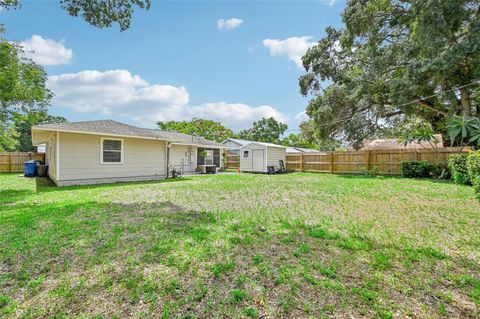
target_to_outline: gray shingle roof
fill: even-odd
[[[218,147],[225,147],[225,145],[199,137],[175,132],[137,127],[111,120],[99,120],[95,121],[89,121],[64,123],[46,124],[33,126],[32,129],[59,131],[83,132],[88,133],[109,134],[128,137],[128,136],[141,138],[156,139],[164,139],[174,142],[195,145]]]

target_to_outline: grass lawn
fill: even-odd
[[[295,173],[277,176],[237,174],[187,177],[172,181],[58,188],[16,175],[0,175],[0,317],[43,318],[238,318],[242,317],[263,318],[480,318],[480,205],[474,198],[472,188],[437,181]]]

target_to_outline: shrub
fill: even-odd
[[[480,201],[480,151],[476,151],[474,152],[470,152],[467,157],[467,167],[470,180],[474,188],[475,193],[478,200],[479,199]]]
[[[467,165],[467,159],[468,153],[460,153],[458,154],[454,154],[449,156],[448,162],[448,166],[452,174],[453,181],[458,184],[470,185],[471,181],[469,175]]]
[[[402,175],[403,177],[412,178],[426,178],[430,177],[431,166],[428,162],[424,161],[405,161],[401,163]]]

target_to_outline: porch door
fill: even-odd
[[[213,150],[209,149],[211,150],[206,149],[207,155],[205,159],[205,165],[213,165],[213,160],[214,160],[213,156],[214,154]]]
[[[256,172],[262,172],[264,171],[265,151],[262,149],[253,149],[252,152],[252,170]]]

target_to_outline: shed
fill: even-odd
[[[269,143],[257,142],[253,142],[240,147],[240,170],[244,172],[261,172],[265,173],[268,172],[268,166],[273,166],[277,171],[280,167],[280,161],[283,161],[285,166],[286,160],[286,147],[279,145]]]

